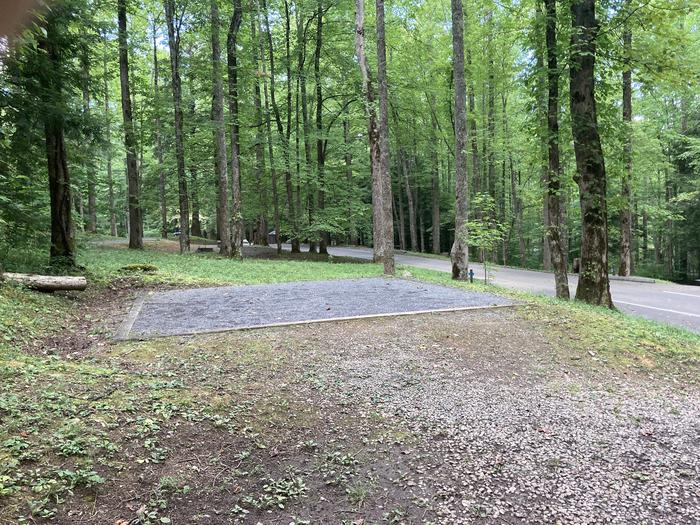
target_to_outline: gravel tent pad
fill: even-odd
[[[230,330],[365,317],[510,306],[513,302],[498,296],[402,279],[368,278],[356,279],[191,289],[152,293],[139,299],[117,334],[118,339],[144,339],[152,337],[194,334]]]

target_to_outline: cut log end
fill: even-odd
[[[7,272],[0,274],[0,281],[5,280],[21,284],[31,289],[44,292],[65,291],[81,291],[86,289],[87,285],[87,281],[85,277],[79,276],[50,276],[31,274],[12,273]]]

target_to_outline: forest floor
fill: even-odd
[[[114,249],[92,249],[80,256],[92,284],[86,293],[48,296],[5,285],[0,293],[0,524],[37,522],[106,524],[209,523],[586,523],[601,522],[698,523],[700,519],[700,336],[604,310],[534,298],[519,309],[446,313],[123,342],[111,339],[135,295],[147,289],[375,276],[382,270],[377,265],[255,260],[236,262],[203,255],[183,257],[153,250],[136,253]],[[411,277],[447,285],[449,278],[437,272],[411,269]],[[129,264],[152,265],[157,269],[143,274]],[[494,291],[479,285],[460,285],[470,289]]]

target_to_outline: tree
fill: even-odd
[[[154,86],[154,109],[155,115],[154,120],[155,144],[159,178],[158,183],[160,207],[161,225],[161,237],[167,240],[168,230],[168,222],[166,198],[166,177],[163,156],[162,124],[160,113],[160,100],[159,71],[158,52],[156,40],[156,22],[154,18],[153,25],[153,54]]]
[[[372,184],[372,212],[373,220],[372,224],[373,240],[374,262],[382,262],[384,257],[383,228],[383,198],[380,159],[380,146],[376,107],[376,98],[366,54],[364,19],[364,0],[356,0],[355,45],[356,53],[361,73],[365,103],[365,112],[368,119],[368,139],[370,158],[370,165]]]
[[[223,88],[221,74],[221,53],[219,35],[220,20],[218,4],[217,0],[210,0],[211,45],[212,51],[212,118],[214,125],[214,158],[218,197],[217,229],[220,242],[220,253],[225,256],[231,256],[231,238],[229,226],[230,218],[228,195],[227,159],[223,99]]]
[[[175,0],[164,0],[165,14],[168,30],[168,41],[170,54],[171,74],[175,135],[176,157],[179,195],[180,219],[180,233],[179,237],[180,253],[190,252],[190,226],[188,186],[185,169],[183,125],[182,96],[180,70],[180,31],[182,23],[182,16],[175,17]]]
[[[632,167],[632,83],[631,58],[632,36],[629,18],[624,22],[623,35],[623,61],[622,84],[622,109],[624,141],[623,146],[623,167],[621,185],[622,206],[620,212],[620,260],[618,275],[623,276],[630,276],[632,264],[631,252],[632,232],[631,191]]]
[[[64,76],[63,67],[65,41],[60,29],[61,25],[66,23],[65,14],[60,7],[47,15],[43,27],[44,32],[39,41],[39,47],[42,51],[40,80],[43,102],[42,106],[49,185],[51,220],[51,232],[50,265],[58,267],[71,267],[75,265],[75,242],[72,224],[71,209],[71,188],[64,134],[65,105],[62,80]]]
[[[238,87],[237,40],[242,20],[243,13],[241,0],[234,0],[234,8],[228,31],[227,40],[228,97],[231,126],[231,164],[232,206],[231,210],[232,220],[232,257],[241,257],[244,236],[241,209],[241,182],[239,153],[240,149],[240,138]]]
[[[121,99],[124,133],[124,145],[126,152],[126,165],[128,188],[129,234],[129,249],[143,249],[143,220],[140,202],[140,184],[136,153],[136,138],[133,125],[131,91],[130,93],[127,24],[127,0],[118,0],[118,22],[119,56]]]
[[[595,0],[576,0],[571,3],[572,30],[570,56],[570,106],[577,171],[575,179],[579,187],[581,214],[581,269],[575,299],[589,303],[613,308],[609,287],[608,268],[608,236],[605,164],[598,129],[595,94],[595,75],[596,39],[599,27],[595,12]]]
[[[464,69],[464,20],[462,0],[451,0],[453,65],[454,90],[455,170],[455,236],[450,255],[452,264],[452,278],[458,280],[467,280],[469,259],[467,241],[468,202],[467,159],[466,151],[467,141],[466,88]]]
[[[548,215],[546,238],[549,245],[549,253],[554,271],[556,296],[561,299],[569,299],[569,290],[567,270],[568,264],[568,258],[564,250],[562,239],[561,212],[561,173],[559,147],[559,125],[558,121],[559,105],[559,76],[557,52],[556,19],[557,19],[556,0],[545,0],[547,73],[548,102],[547,107],[547,124],[548,162],[546,178],[546,194],[547,204],[546,208]]]
[[[384,247],[382,261],[384,265],[384,273],[390,275],[395,274],[394,251],[394,240],[392,208],[392,191],[389,160],[388,98],[387,74],[384,11],[384,0],[376,0],[377,66],[377,75],[379,98],[379,117],[378,130],[379,152],[379,167],[380,190],[382,194],[380,211],[382,215],[381,226],[382,243]]]

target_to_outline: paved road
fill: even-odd
[[[689,329],[700,333],[700,287],[674,284],[611,280],[611,291],[614,303],[622,311]],[[551,273],[512,268],[494,267],[493,272],[489,266],[490,278],[494,283],[504,287],[547,295],[554,295],[554,279]],[[450,272],[450,261],[414,255],[396,254],[397,263],[435,270]],[[334,246],[328,249],[331,255],[346,256],[367,259],[373,258],[371,248]],[[483,266],[479,264],[471,264],[477,278],[483,279]],[[570,275],[569,280],[572,297],[577,284],[577,275]]]

